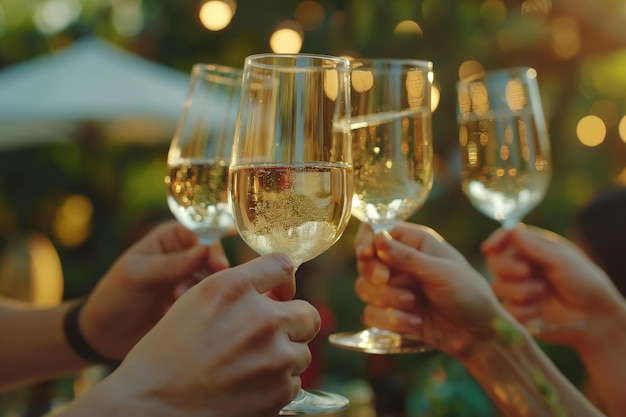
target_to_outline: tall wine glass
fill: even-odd
[[[543,111],[535,70],[526,66],[492,71],[457,83],[458,103],[457,114],[462,163],[462,189],[473,206],[487,216],[501,223],[504,228],[512,228],[521,221],[526,214],[542,201],[549,185],[551,177],[550,143]]]
[[[318,55],[294,54],[262,54],[248,57],[245,61],[241,103],[230,170],[230,201],[235,223],[240,235],[247,244],[259,254],[282,252],[288,255],[296,267],[324,252],[340,238],[349,221],[353,185],[349,122],[350,98],[347,92],[349,61],[340,58]],[[302,390],[295,399],[282,410],[281,415],[311,415],[328,413],[347,408],[348,400],[341,396],[327,392]]]
[[[165,178],[168,205],[172,213],[180,223],[197,234],[200,243],[209,246],[225,235],[235,230],[229,206],[227,189],[228,167],[232,154],[233,137],[241,90],[242,70],[225,66],[209,64],[195,64],[192,69],[190,81],[190,89],[176,130],[170,145],[167,162],[168,173]]]
[[[427,199],[433,183],[433,153],[431,111],[432,63],[428,61],[405,59],[356,59],[351,62],[351,125],[353,142],[354,188],[352,215],[371,226],[375,233],[388,232],[396,225],[418,211]],[[329,338],[331,344],[339,347],[368,353],[381,354],[420,352],[431,349],[417,338],[371,327],[362,331],[332,334]]]
[[[545,196],[551,177],[550,143],[537,81],[537,73],[533,68],[515,67],[488,72],[457,83],[458,103],[457,116],[462,163],[462,189],[474,207],[487,216],[501,223],[502,227],[507,229],[514,228]],[[549,323],[541,319],[532,319],[523,324],[533,334],[581,328],[586,325],[583,321],[568,323]]]

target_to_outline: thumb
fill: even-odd
[[[271,291],[273,298],[284,300],[293,298],[295,294],[295,267],[287,255],[276,253],[255,258],[245,263],[221,272],[216,273],[208,279],[216,279],[239,280],[252,285],[258,293],[263,294]]]
[[[510,239],[517,249],[518,253],[532,263],[539,266],[547,267],[552,265],[554,260],[561,258],[559,245],[562,245],[564,241],[560,236],[548,231],[538,231],[531,228],[517,228],[510,232]]]
[[[202,246],[196,246],[177,252],[155,255],[144,255],[146,261],[142,262],[132,263],[137,270],[135,275],[140,279],[149,279],[154,282],[165,282],[178,281],[188,277],[201,267],[206,262],[207,248]]]

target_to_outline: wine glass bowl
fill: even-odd
[[[538,87],[536,70],[526,67],[515,67],[485,73],[457,83],[458,102],[457,115],[461,151],[462,189],[472,205],[485,215],[501,223],[504,228],[512,228],[543,199],[550,183],[551,173],[550,144]]]
[[[229,206],[227,189],[228,179],[228,166],[230,162],[235,124],[238,108],[242,77],[242,69],[210,64],[195,64],[192,69],[190,80],[190,88],[175,132],[170,145],[167,161],[168,173],[165,178],[168,205],[175,218],[183,225],[196,233],[201,244],[209,246],[225,235],[235,231],[234,225]]]
[[[419,210],[426,201],[433,184],[433,157],[431,107],[431,90],[433,78],[432,63],[428,61],[405,59],[353,59],[351,71],[351,113],[350,124],[352,132],[354,176],[354,190],[351,215],[370,226],[375,233],[388,232],[397,224],[407,219]],[[422,352],[430,348],[415,337],[402,335],[372,327],[359,332],[347,332],[330,335],[329,340],[334,346],[363,352],[380,354]]]
[[[240,236],[253,250],[262,255],[279,251],[288,255],[296,267],[324,252],[338,240],[349,222],[353,189],[353,184],[349,121],[350,111],[350,98],[347,92],[349,62],[342,58],[308,54],[258,54],[245,59],[241,99],[235,133],[229,177],[229,199],[235,224]],[[297,397],[281,411],[279,415],[314,415],[330,413],[346,408],[350,402],[345,398],[334,393],[301,390]]]

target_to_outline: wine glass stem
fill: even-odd
[[[512,218],[508,219],[504,219],[501,224],[502,224],[503,229],[507,230],[511,230],[515,228],[519,223],[520,222],[519,219],[515,218]]]

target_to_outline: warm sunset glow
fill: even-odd
[[[594,147],[599,145],[604,141],[606,134],[606,127],[603,121],[598,117],[591,114],[580,119],[576,129],[577,136],[580,142],[585,146]]]

